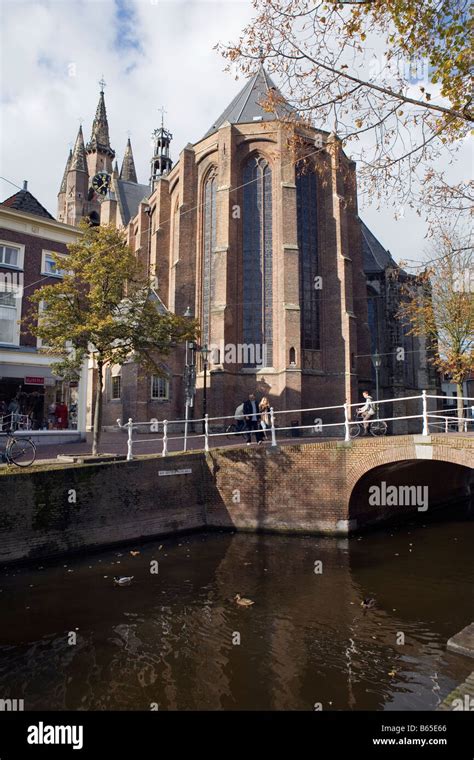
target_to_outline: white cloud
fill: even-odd
[[[244,83],[223,70],[226,63],[213,48],[217,42],[237,39],[242,28],[252,17],[252,5],[244,0],[194,0],[186,2],[177,0],[3,0],[1,135],[1,175],[20,185],[25,178],[29,181],[29,189],[51,213],[56,214],[56,198],[70,144],[74,143],[81,116],[86,141],[89,137],[98,98],[98,81],[103,74],[107,83],[106,98],[111,140],[120,165],[129,129],[139,181],[148,182],[151,151],[150,134],[160,122],[159,106],[166,107],[166,124],[173,133],[172,156],[175,161],[185,144],[200,139]],[[394,222],[392,209],[382,212],[361,207],[361,215],[396,258],[408,257],[403,241],[410,241],[410,258],[421,255],[425,225],[416,215],[406,211],[404,220]],[[0,187],[2,200],[16,189],[2,181]]]

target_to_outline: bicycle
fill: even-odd
[[[27,467],[33,464],[36,458],[36,447],[31,438],[16,438],[9,430],[4,433],[7,439],[4,451],[0,454],[2,461],[8,464],[13,464],[19,467]]]
[[[368,426],[369,431],[373,437],[385,436],[387,432],[388,427],[386,422],[382,420],[377,419],[369,421]],[[354,421],[350,423],[350,428],[349,430],[350,438],[356,438],[362,433],[364,429],[362,421]]]
[[[245,428],[239,428],[237,424],[234,422],[225,427],[225,431],[226,437],[230,439],[235,439],[237,436],[245,434]]]

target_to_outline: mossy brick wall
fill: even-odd
[[[192,469],[192,475],[158,476],[158,470],[178,469],[177,465],[157,457],[138,460],[95,465],[53,467],[28,473],[15,473],[0,476],[0,562],[51,556],[153,535],[172,533],[201,527],[205,523],[203,489],[207,471],[204,458],[200,455],[179,457],[179,469]]]

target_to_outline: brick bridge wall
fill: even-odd
[[[340,442],[302,443],[280,447],[276,450],[260,447],[216,450],[159,457],[141,457],[133,461],[81,466],[52,466],[27,473],[3,471],[0,477],[0,562],[41,558],[148,537],[201,528],[223,528],[344,534],[400,514],[400,508],[368,507],[368,487],[383,480],[395,484],[429,486],[431,507],[473,492],[474,437],[457,435],[432,437],[408,436]]]

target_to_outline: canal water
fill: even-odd
[[[190,535],[132,546],[27,569],[3,569],[0,579],[0,698],[24,699],[26,709],[137,710],[263,709],[270,710],[363,710],[432,709],[473,670],[472,660],[446,651],[446,640],[474,619],[474,523],[461,516],[451,521],[407,526],[345,539],[298,536],[215,533]],[[250,608],[238,607],[233,599],[237,592],[256,602]],[[114,586],[113,575],[134,575],[130,586]],[[375,597],[376,606],[364,612],[359,603],[366,597]]]

